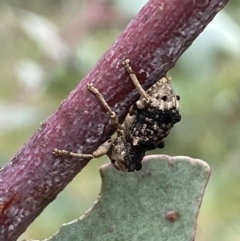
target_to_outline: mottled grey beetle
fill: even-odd
[[[122,125],[119,123],[115,112],[111,110],[104,98],[92,84],[88,84],[88,90],[94,94],[105,108],[110,115],[112,124],[117,127],[117,137],[114,137],[108,140],[104,143],[95,151],[91,154],[83,154],[75,153],[64,150],[54,149],[53,153],[55,156],[59,156],[63,155],[80,158],[97,158],[105,154],[107,154],[110,159],[113,166],[118,170],[131,172],[140,170],[142,166],[142,160],[146,151],[164,147],[166,138],[175,124],[181,120],[181,116],[179,113],[179,103],[180,97],[174,93],[173,89],[170,83],[170,79],[166,77],[162,78],[148,89],[145,91],[140,84],[130,65],[130,61],[127,59],[122,62],[132,81],[141,95],[135,104],[131,106],[129,111]]]

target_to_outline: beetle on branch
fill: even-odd
[[[110,116],[111,122],[117,129],[117,136],[110,139],[105,142],[96,150],[91,154],[81,154],[55,148],[53,152],[54,156],[68,156],[80,158],[97,158],[105,154],[109,157],[113,166],[118,170],[131,172],[140,170],[142,167],[142,160],[146,151],[152,150],[156,148],[163,148],[165,144],[165,139],[169,134],[175,123],[179,122],[181,120],[181,116],[179,113],[179,103],[180,97],[174,93],[169,78],[163,77],[148,89],[145,91],[140,84],[130,65],[129,59],[125,59],[123,64],[133,83],[141,95],[134,105],[131,106],[127,115],[123,123],[119,123],[117,115],[109,106],[97,88],[94,87],[92,83],[88,84],[88,90],[94,94],[99,100],[109,114]]]

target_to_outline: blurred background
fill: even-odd
[[[31,136],[43,121],[58,107],[60,103],[89,71],[125,28],[128,23],[148,0],[132,0],[130,5],[128,0],[51,0],[45,1],[1,0],[0,5],[0,141],[0,165],[7,163],[12,157]],[[175,90],[181,97],[181,109],[182,121],[176,125],[167,141],[164,149],[156,152],[170,155],[185,155],[204,160],[211,166],[212,174],[206,190],[198,221],[196,241],[240,241],[240,191],[239,187],[240,179],[240,56],[240,0],[231,0],[225,8],[209,25],[196,41],[183,55],[168,75],[172,77]],[[92,161],[87,166],[44,211],[29,227],[19,239],[42,239],[47,238],[58,230],[62,224],[77,218],[92,206],[98,195],[101,182],[98,170],[100,166],[109,161],[105,156],[100,159]]]

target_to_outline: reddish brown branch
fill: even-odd
[[[74,151],[80,151],[84,153],[89,153],[93,151],[105,140],[110,137],[114,130],[108,123],[108,116],[100,106],[97,100],[86,90],[86,83],[91,82],[102,92],[108,102],[123,120],[130,106],[137,99],[137,93],[120,62],[125,58],[130,58],[132,66],[145,88],[150,86],[171,68],[179,57],[189,46],[216,14],[229,0],[150,0],[135,18],[115,43],[104,55],[93,69],[70,94],[55,113],[45,121],[32,137],[8,164],[0,170],[0,240],[15,240],[42,211],[88,162],[90,160],[77,160],[69,158],[57,158],[51,155],[52,150],[56,147]]]

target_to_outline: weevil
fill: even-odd
[[[130,107],[129,112],[122,124],[119,123],[117,115],[109,106],[102,95],[95,86],[91,83],[87,85],[88,90],[96,96],[109,114],[111,122],[117,129],[117,136],[110,139],[101,145],[91,154],[81,154],[55,148],[52,153],[56,156],[68,156],[80,158],[97,158],[105,154],[110,158],[112,164],[116,169],[129,172],[138,171],[142,168],[142,160],[145,155],[145,152],[157,148],[163,148],[165,144],[165,139],[169,134],[174,125],[181,120],[181,116],[179,113],[179,105],[180,97],[174,93],[173,89],[170,82],[170,78],[164,77],[160,79],[146,91],[143,89],[131,67],[129,59],[123,60],[123,65],[128,73],[133,83],[140,94],[140,98]]]

